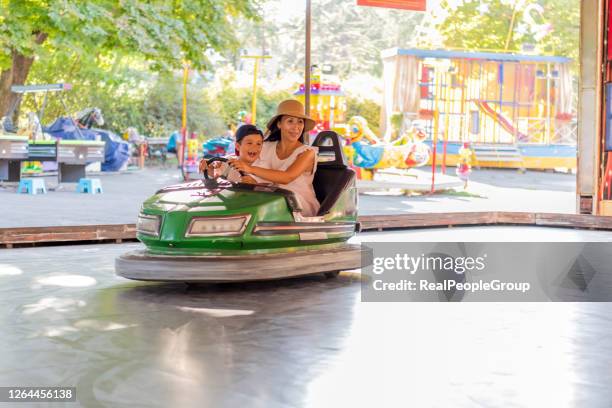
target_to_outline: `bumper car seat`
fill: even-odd
[[[341,195],[355,180],[355,172],[347,166],[338,135],[332,131],[324,131],[318,134],[312,145],[319,148],[319,161],[313,182],[313,186],[317,197],[321,205],[320,209],[317,215],[321,216],[328,213]]]

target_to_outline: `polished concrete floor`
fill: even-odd
[[[78,403],[64,406],[107,407],[537,407],[612,407],[612,303],[361,303],[359,274],[346,272],[331,281],[318,276],[264,283],[188,286],[181,284],[159,284],[132,282],[114,276],[113,258],[139,244],[72,246],[0,250],[0,386],[77,386]],[[360,235],[362,241],[389,240],[448,239],[457,240],[456,236],[494,240],[503,230],[506,236],[534,236],[533,230],[500,227],[492,228],[406,231]],[[554,236],[558,240],[609,241],[609,232],[541,229],[541,240]],[[55,407],[62,404],[35,405]]]

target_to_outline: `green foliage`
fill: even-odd
[[[57,51],[70,49],[83,57],[90,57],[110,51],[128,53],[149,60],[153,69],[179,68],[184,60],[189,60],[195,68],[210,65],[205,51],[210,49],[221,50],[236,47],[232,18],[238,16],[257,19],[256,7],[259,0],[187,0],[177,1],[103,0],[90,1],[72,0],[3,0],[0,27],[0,68],[6,68],[13,51],[29,56],[38,54],[41,46],[35,43],[33,33],[48,33],[47,45]]]
[[[362,116],[367,120],[370,128],[376,135],[380,136],[380,118],[381,106],[376,102],[369,99],[360,99],[349,95],[347,98],[347,120],[354,116]]]
[[[62,52],[44,56],[48,64],[36,64],[31,73],[30,82],[35,83],[54,83],[63,82],[72,84],[73,89],[62,94],[50,94],[43,119],[44,124],[49,124],[58,116],[72,115],[85,107],[95,106],[101,109],[106,122],[104,127],[121,134],[129,127],[136,127],[141,133],[152,136],[166,136],[174,130],[181,128],[183,87],[182,86],[182,72],[153,75],[146,69],[146,65],[131,57],[99,58],[82,60],[79,56],[66,52]],[[188,83],[188,129],[197,133],[215,136],[223,133],[223,121],[219,119],[203,88],[207,85],[202,81]],[[22,118],[27,112],[38,109],[42,97],[35,99],[32,94],[23,100]],[[60,96],[64,98],[68,112],[61,103]],[[58,72],[54,67],[65,66],[64,70]],[[197,76],[192,72],[191,78]]]
[[[507,51],[512,52],[521,52],[523,44],[534,44],[537,52],[541,54],[566,56],[578,61],[579,42],[580,4],[579,0],[543,0],[539,1],[529,0],[522,2],[511,2],[500,0],[481,0],[461,3],[454,9],[447,5],[449,15],[436,27],[444,38],[444,43],[446,47],[470,50],[487,50],[504,51],[509,33],[513,14],[515,18]],[[539,38],[533,24],[526,24],[530,20],[539,25],[552,24],[552,31],[545,33]],[[537,4],[541,5],[545,9],[541,17],[533,8],[531,13],[526,13],[527,8]]]
[[[278,104],[285,99],[295,98],[291,91],[285,90],[266,92],[261,89],[258,90],[257,109],[257,124],[261,129],[265,129],[267,123],[271,117],[275,115]]]
[[[390,123],[395,133],[396,131],[398,134],[402,126],[404,119],[403,113],[399,112],[395,112],[397,113],[392,114],[390,118]]]
[[[458,7],[437,27],[444,38],[447,47],[471,50],[503,50],[513,14],[513,6],[499,0],[485,0],[481,1],[465,2]],[[509,51],[518,51],[519,44],[516,40],[510,43]],[[488,11],[484,13],[479,12],[484,5],[488,5]]]
[[[183,91],[181,75],[166,75],[158,78],[154,85],[145,96],[143,107],[143,123],[148,134],[159,136],[166,136],[174,130],[180,129],[182,125],[182,103]],[[208,137],[218,136],[224,133],[224,123],[215,110],[215,107],[205,92],[205,83],[197,81],[187,85],[187,131]]]
[[[237,88],[232,85],[235,79],[234,74],[231,73],[222,79],[219,89],[208,91],[209,99],[215,101],[215,110],[222,121],[227,124],[236,124],[238,113],[242,111],[251,112],[252,106],[252,88]],[[275,114],[278,103],[283,100],[291,97],[291,92],[287,91],[276,91],[268,92],[260,88],[257,90],[257,112],[256,123],[261,129],[265,129],[268,120]]]
[[[71,115],[86,107],[95,106],[101,109],[106,122],[104,127],[121,134],[129,127],[135,127],[144,135],[163,137],[181,128],[183,87],[181,70],[170,73],[153,74],[148,71],[145,64],[132,57],[101,58],[82,61],[78,55],[63,52],[44,56],[48,64],[36,64],[31,73],[31,83],[54,83],[63,82],[72,84],[73,89],[62,94],[50,94],[45,111],[43,123],[48,126],[57,116]],[[191,72],[187,92],[188,131],[209,137],[223,135],[229,124],[235,124],[240,111],[251,112],[252,91],[251,87],[239,88],[234,86],[235,77],[231,74],[222,80],[218,89],[213,89],[210,84],[195,72]],[[266,91],[259,87],[257,102],[257,125],[264,128],[269,118],[273,116],[280,101],[291,97],[291,91]],[[36,99],[31,95],[23,100],[22,116],[39,108],[42,100],[40,96]],[[64,98],[68,111],[62,106],[59,96]],[[57,72],[55,66],[65,66],[64,70]]]
[[[542,51],[548,54],[561,55],[572,58],[578,66],[579,60],[579,52],[580,46],[579,42],[580,30],[580,0],[548,0],[544,2],[546,21],[552,24],[553,30],[544,40],[542,44]]]
[[[58,52],[41,52],[41,59],[44,63],[34,64],[30,74],[29,83],[39,84],[44,83],[71,83],[74,89],[58,94],[49,94],[43,122],[47,124],[55,118],[62,115],[71,115],[83,108],[93,106],[101,108],[106,121],[106,127],[118,132],[141,121],[142,102],[150,76],[144,64],[132,57],[124,56],[84,58],[71,51],[62,51]],[[35,98],[40,102],[41,96],[31,94],[23,100],[22,115],[36,109]],[[60,102],[60,97],[64,99],[68,112]]]
[[[182,103],[182,90],[180,74],[176,77],[169,73],[181,68],[186,60],[195,68],[211,66],[208,57],[211,50],[229,50],[236,47],[233,21],[239,17],[258,20],[257,11],[260,0],[184,0],[177,1],[101,0],[93,1],[67,0],[0,0],[0,71],[11,67],[13,55],[19,54],[36,57],[26,83],[72,83],[74,89],[64,94],[68,113],[57,98],[51,98],[46,108],[44,122],[48,123],[59,115],[70,115],[90,105],[101,108],[109,129],[121,133],[129,126],[137,127],[142,133],[161,136],[180,127]],[[203,90],[204,84],[200,82],[189,86],[188,95],[188,130],[211,135],[223,133],[223,124]],[[22,114],[37,109],[42,99],[25,98]],[[35,33],[46,33],[46,40],[40,44],[35,41]],[[0,103],[8,95],[0,95]],[[161,72],[159,77],[152,72]]]
[[[355,0],[318,0],[312,2],[312,32],[311,59],[313,64],[332,64],[340,77],[345,78],[357,72],[373,74],[380,77],[382,73],[382,60],[379,53],[386,48],[415,46],[415,32],[425,14],[380,8],[357,6]],[[271,15],[259,22],[243,21],[237,27],[237,35],[243,48],[256,49],[271,54],[279,66],[279,74],[289,71],[303,71],[305,42],[303,7],[292,11],[291,18],[277,18]],[[275,16],[287,11],[286,0],[268,0],[267,2]]]

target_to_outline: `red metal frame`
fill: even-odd
[[[368,6],[399,9],[418,11],[426,11],[426,0],[357,0],[357,5],[362,6]]]

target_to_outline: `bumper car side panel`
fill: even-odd
[[[247,281],[277,279],[334,271],[357,269],[371,264],[372,258],[371,250],[360,245],[342,244],[331,248],[288,251],[277,251],[268,253],[235,255],[221,255],[217,254],[193,256],[181,256],[155,255],[145,250],[129,252],[117,258],[115,264],[115,270],[118,275],[129,279],[149,281],[217,282]]]

